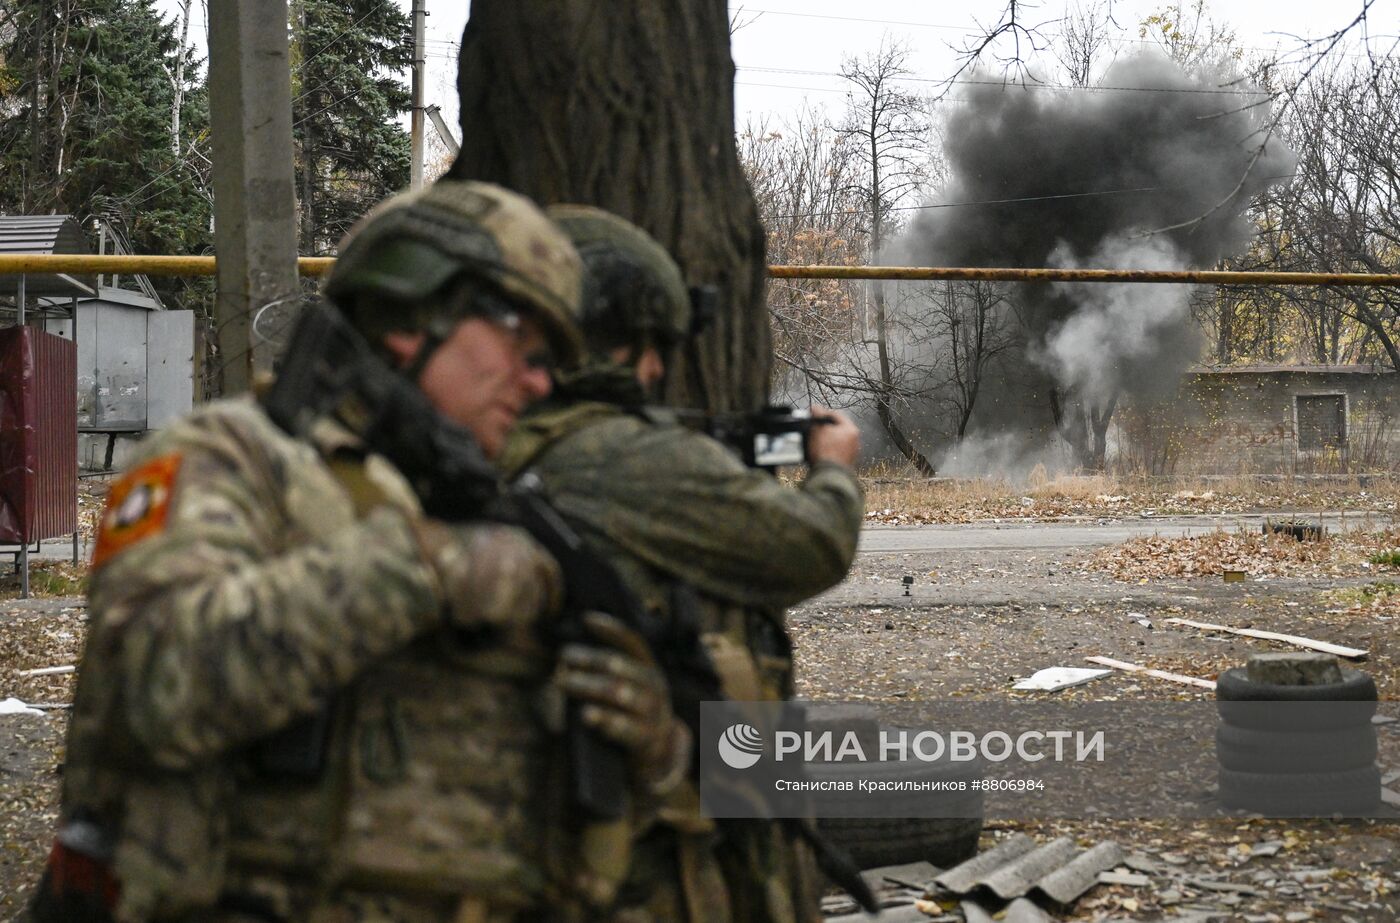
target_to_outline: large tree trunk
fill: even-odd
[[[923,477],[934,477],[937,471],[924,454],[920,452],[895,419],[891,404],[892,374],[888,347],[886,307],[882,283],[875,283],[874,298],[877,314],[877,351],[880,375],[879,392],[877,396],[877,415],[888,436],[896,447]]]
[[[734,138],[733,65],[729,52],[728,14],[724,0],[534,0],[474,0],[462,42],[459,77],[463,145],[448,176],[494,181],[526,193],[542,203],[575,202],[605,207],[645,228],[673,253],[691,285],[718,285],[722,304],[714,327],[689,352],[670,384],[671,399],[716,410],[751,409],[766,399],[771,355],[766,297],[765,234],[739,163]]]
[[[1081,471],[1103,472],[1106,466],[1106,434],[1119,398],[1117,393],[1103,405],[1096,405],[1070,393],[1062,392],[1057,388],[1051,388],[1049,394],[1052,416],[1058,431],[1070,447],[1078,467]]]

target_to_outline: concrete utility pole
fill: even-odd
[[[212,129],[218,293],[216,304],[217,339],[223,395],[250,390],[254,371],[270,372],[289,335],[299,293],[291,104],[291,83],[286,0],[257,0],[253,2],[217,2],[209,4],[210,52],[209,86]]]
[[[440,139],[454,158],[460,151],[460,145],[452,134],[450,129],[441,115],[440,107],[436,105],[428,105],[425,112],[431,119]]]
[[[425,127],[425,36],[426,0],[413,0],[412,12],[413,43],[411,137],[411,189],[422,188],[424,175]]]

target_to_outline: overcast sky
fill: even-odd
[[[908,43],[912,52],[909,63],[915,77],[932,82],[946,77],[957,67],[957,48],[997,20],[1005,0],[860,0],[730,0],[731,13],[743,24],[733,39],[733,57],[739,68],[736,83],[736,107],[739,124],[766,116],[776,122],[806,102],[816,106],[839,107],[845,101],[841,78],[836,76],[844,56],[858,56],[877,48],[885,36]],[[1320,3],[1315,0],[1207,0],[1207,17],[1234,30],[1247,53],[1289,52],[1298,49],[1299,39],[1326,35],[1350,22],[1362,8],[1363,0]],[[427,0],[427,102],[441,105],[450,125],[456,126],[455,56],[469,5],[465,0]],[[1373,48],[1381,52],[1400,52],[1394,45],[1400,28],[1400,0],[1375,0],[1368,15]],[[1138,46],[1137,23],[1167,5],[1163,0],[1111,0],[1115,20],[1127,29],[1130,41],[1125,50]],[[1054,21],[1064,15],[1065,0],[1042,0],[1038,7],[1025,0],[1020,4],[1029,25],[1041,24],[1046,35],[1056,31]],[[174,16],[178,0],[156,0],[159,7]],[[191,34],[204,35],[204,15],[200,9]],[[407,10],[410,0],[396,0]]]

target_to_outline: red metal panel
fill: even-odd
[[[0,330],[0,541],[11,543],[27,542],[31,488],[36,462],[31,428],[33,424],[35,395],[29,384],[33,376],[32,327],[14,327]]]
[[[26,326],[0,330],[0,542],[26,543],[72,533],[76,527],[76,350],[73,342]]]
[[[37,466],[35,484],[35,501],[30,510],[31,540],[52,538],[70,534],[76,530],[77,475],[76,380],[76,344],[71,340],[35,329],[34,336],[36,412],[35,438]]]

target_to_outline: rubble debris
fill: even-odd
[[[1162,875],[1164,870],[1158,862],[1145,855],[1138,853],[1132,853],[1123,860],[1122,865],[1132,870],[1150,875]]]
[[[1250,896],[1259,896],[1264,893],[1255,887],[1232,881],[1195,877],[1183,879],[1184,883],[1190,887],[1214,892]]]
[[[889,885],[912,889],[922,892],[929,889],[942,870],[928,862],[916,862],[902,865],[881,867],[862,871],[861,875],[873,891]]]
[[[1244,857],[1246,860],[1256,858],[1265,858],[1274,856],[1280,853],[1285,847],[1285,841],[1281,840],[1272,840],[1254,844],[1251,846],[1248,856]]]
[[[1086,661],[1106,666],[1125,672],[1138,673],[1155,678],[1192,686],[1213,691],[1216,687],[1216,683],[1212,681],[1169,672],[1152,669],[1139,665],[1100,656],[1089,656]]]
[[[1055,691],[1087,683],[1110,674],[1111,670],[1099,670],[1083,668],[1053,667],[1040,670],[1028,678],[1021,679],[1012,686],[1013,690],[1030,691]]]
[[[1099,884],[1114,886],[1137,887],[1145,887],[1151,884],[1151,878],[1143,874],[1111,870],[1098,873],[1097,880]]]
[[[1369,655],[1368,651],[1297,636],[1246,628],[1237,628],[1217,624],[1200,622],[1181,618],[1169,618],[1165,622],[1206,631],[1219,631],[1246,637],[1264,640],[1276,641],[1355,660],[1365,660]]]

